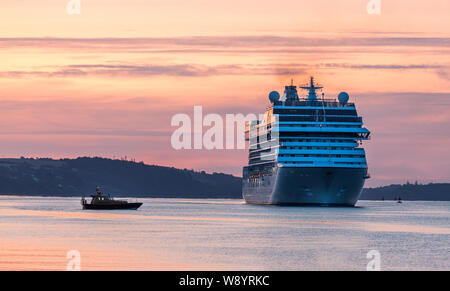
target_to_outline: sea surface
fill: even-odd
[[[67,266],[73,268],[74,257],[81,270],[366,270],[366,266],[374,257],[367,258],[368,251],[374,250],[380,254],[380,270],[450,270],[450,202],[404,202],[400,204],[393,201],[360,201],[355,208],[285,207],[247,205],[241,200],[189,199],[140,199],[144,204],[138,211],[124,210],[107,211],[81,210],[80,198],[56,198],[0,196],[0,270],[66,270]]]

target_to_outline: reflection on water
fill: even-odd
[[[64,270],[68,262],[66,255],[69,250],[76,250],[81,253],[81,270],[346,270],[365,270],[368,261],[366,257],[367,252],[373,249],[380,251],[383,270],[424,269],[449,270],[450,202],[406,202],[399,204],[391,201],[379,202],[361,201],[358,208],[326,208],[282,207],[247,205],[238,200],[143,199],[144,205],[137,211],[126,210],[114,211],[82,211],[78,198],[4,197],[0,198],[0,270]]]

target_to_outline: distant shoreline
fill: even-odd
[[[111,194],[112,197],[119,198],[125,198],[136,199],[145,198],[168,199],[199,199],[197,200],[204,199],[214,199],[221,200],[226,199],[239,200],[243,200],[243,198],[229,197],[212,196],[208,197],[199,197],[177,196],[166,197],[160,196],[148,196],[144,195],[140,196],[126,195]],[[74,194],[66,195],[47,195],[39,194],[35,195],[31,194],[0,194],[0,197],[27,197],[34,198],[32,197],[51,198],[82,198],[83,195],[72,195]],[[90,195],[84,195],[85,199],[86,198],[90,198]]]
[[[40,197],[74,197],[89,196],[95,194],[95,189],[99,186],[103,193],[118,197],[147,198],[211,199],[242,199],[242,178],[227,174],[219,173],[210,174],[203,171],[198,171],[153,165],[127,160],[117,160],[98,157],[81,157],[74,159],[23,158],[17,159],[0,158],[0,195]],[[364,188],[359,200],[395,200],[400,199],[406,201],[450,201],[450,183],[435,183],[423,184],[406,182],[406,184],[391,185],[374,188]]]
[[[176,197],[148,196],[143,196],[121,195],[110,195],[118,198],[141,199],[141,198],[148,199],[146,198],[153,199],[181,199],[200,200],[204,199],[221,200],[240,200],[244,201],[243,198],[218,197],[192,197],[180,196]],[[20,194],[0,194],[0,198],[5,197],[12,197],[35,198],[80,198],[84,195],[46,195],[38,194],[40,195]],[[397,199],[360,199],[357,201],[362,201],[397,202]],[[415,202],[445,202],[450,200],[414,200],[402,199],[402,201]],[[85,195],[83,197],[89,197],[91,196]]]

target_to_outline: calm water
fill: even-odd
[[[145,204],[137,211],[82,211],[78,198],[4,197],[0,198],[0,270],[65,270],[68,262],[66,255],[69,250],[80,251],[82,270],[297,270],[365,270],[368,262],[366,255],[369,250],[378,250],[381,255],[381,270],[450,270],[450,202],[405,202],[401,205],[391,201],[380,202],[364,201],[358,203],[359,208],[315,208],[256,206],[243,204],[240,200],[141,199]]]

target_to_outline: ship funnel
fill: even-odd
[[[286,96],[286,101],[297,101],[299,100],[296,86],[294,85],[293,84],[293,80],[291,80],[291,85],[285,87],[284,95]]]

